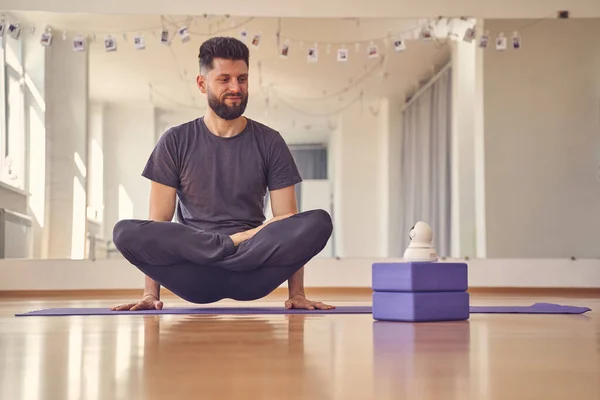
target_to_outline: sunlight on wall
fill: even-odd
[[[40,227],[44,227],[45,214],[46,168],[46,132],[44,123],[33,106],[29,106],[29,113],[30,136],[29,147],[30,161],[29,180],[29,190],[30,194],[29,203],[33,216],[37,221]]]
[[[85,164],[81,158],[80,154],[76,152],[74,154],[74,161],[81,176],[85,178],[87,174],[87,170]]]
[[[103,172],[104,168],[104,157],[102,147],[96,139],[92,139],[90,159],[90,177],[89,175],[90,183],[90,191],[88,199],[88,203],[91,208],[99,214],[95,217],[102,221],[104,197],[104,176]]]
[[[45,101],[42,95],[39,90],[35,85],[31,78],[28,74],[25,74],[25,83],[27,86],[37,105],[43,113],[44,111],[45,113]]]
[[[20,42],[13,40],[6,40],[6,64],[18,71],[22,71],[22,65],[20,61],[21,56],[20,53]]]
[[[129,219],[133,218],[133,203],[130,197],[124,187],[120,183],[119,188],[119,200],[118,209],[119,211],[118,216],[118,220]]]
[[[73,206],[72,227],[71,250],[71,259],[83,259],[84,255],[86,238],[85,236],[86,220],[86,192],[79,177],[75,176],[73,178]]]

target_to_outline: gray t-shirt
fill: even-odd
[[[231,234],[256,227],[264,221],[264,202],[267,189],[274,190],[294,185],[303,181],[287,144],[278,132],[251,119],[247,119],[247,125],[241,133],[229,138],[219,137],[209,131],[202,117],[169,129],[161,136],[142,173],[145,178],[178,189],[177,222],[203,230]]]

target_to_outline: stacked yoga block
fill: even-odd
[[[373,297],[372,311],[374,320],[415,322],[468,320],[469,316],[468,269],[466,263],[454,262],[396,262],[394,263],[373,263],[372,268],[372,281]]]

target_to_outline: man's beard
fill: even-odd
[[[207,93],[209,107],[214,111],[216,115],[225,120],[233,120],[241,116],[245,111],[248,99],[249,98],[242,93],[229,93],[224,97],[222,102],[208,90]],[[240,97],[240,103],[229,106],[231,105],[224,104],[228,97]]]

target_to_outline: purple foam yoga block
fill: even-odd
[[[459,291],[466,291],[468,287],[468,271],[466,263],[456,262],[389,262],[387,263],[374,263],[372,266],[372,289],[376,291],[399,292],[436,292]]]
[[[391,321],[420,322],[430,321],[448,321],[465,320],[469,319],[470,312],[469,307],[469,296],[468,292],[374,292],[372,306],[373,316],[374,320]]]

